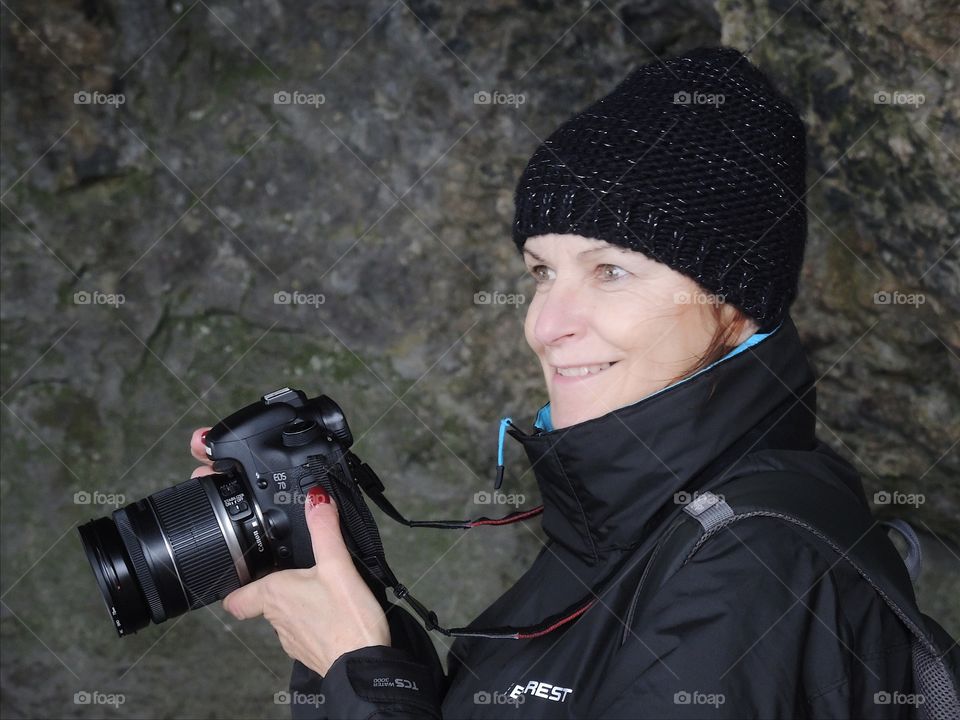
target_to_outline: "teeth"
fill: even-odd
[[[574,368],[557,368],[557,373],[566,377],[574,377],[585,376],[589,374],[596,374],[610,367],[612,363],[608,362],[603,364],[597,365]]]

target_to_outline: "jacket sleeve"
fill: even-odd
[[[842,561],[803,536],[803,531],[771,518],[754,518],[731,525],[706,542],[690,561],[668,580],[631,622],[616,668],[597,691],[597,715],[606,718],[787,718],[817,716],[843,718],[857,716],[851,705],[850,676],[859,660],[853,657],[853,631],[844,613],[840,584],[853,581],[830,570]]]
[[[291,715],[294,720],[346,719],[351,718],[394,720],[421,718],[441,718],[440,706],[446,691],[447,679],[429,634],[412,615],[399,605],[389,603],[385,609],[391,632],[391,646],[368,646],[340,655],[322,677],[298,661],[294,661],[287,698],[291,707]]]

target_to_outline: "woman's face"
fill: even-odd
[[[542,364],[551,406],[551,420],[557,429],[595,418],[636,401],[669,385],[672,379],[697,363],[713,336],[717,323],[707,302],[711,300],[694,280],[642,254],[598,240],[570,234],[529,237],[524,246],[524,262],[538,285],[525,317],[525,338]],[[740,343],[757,330],[752,320],[734,342]]]

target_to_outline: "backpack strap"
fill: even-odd
[[[911,581],[916,584],[922,569],[922,547],[918,537],[912,526],[902,518],[894,518],[890,520],[881,521],[882,524],[896,531],[900,534],[907,546],[907,554],[904,559]]]
[[[627,616],[621,646],[625,641],[634,616],[673,574],[689,561],[705,542],[732,523],[751,517],[772,517],[801,528],[815,536],[853,566],[865,581],[869,583],[913,635],[912,647],[916,690],[924,694],[926,701],[920,708],[921,714],[933,718],[960,718],[957,671],[949,667],[945,659],[949,650],[944,641],[950,637],[939,628],[932,630],[917,605],[912,583],[903,560],[882,525],[848,488],[811,475],[789,471],[767,471],[737,478],[722,484],[723,494],[707,492],[700,494],[667,529],[652,553],[635,593]]]

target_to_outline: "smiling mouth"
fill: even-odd
[[[563,377],[587,377],[599,374],[616,364],[617,361],[587,366],[571,367],[555,367],[555,375]]]

